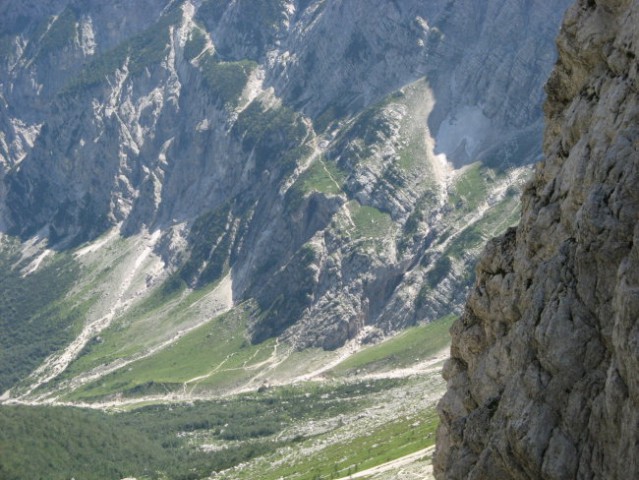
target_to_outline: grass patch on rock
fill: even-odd
[[[399,334],[380,343],[363,349],[335,367],[331,372],[334,376],[346,376],[358,373],[374,372],[407,367],[427,359],[440,351],[450,344],[450,337],[448,330],[457,316],[449,315],[439,320],[423,325],[416,326],[408,329]]]
[[[393,225],[390,215],[374,207],[366,205],[362,205],[356,201],[351,201],[348,205],[349,212],[353,223],[353,236],[356,238],[379,238],[388,235]]]

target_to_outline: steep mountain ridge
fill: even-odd
[[[639,474],[638,438],[639,406],[637,343],[639,328],[637,230],[639,167],[639,79],[636,60],[639,53],[639,2],[631,0],[578,1],[567,13],[558,41],[559,60],[547,86],[545,156],[524,192],[521,224],[489,243],[479,263],[477,282],[462,317],[453,325],[452,359],[444,367],[449,389],[439,406],[441,419],[435,465],[437,479],[493,479],[636,478]]]
[[[471,277],[470,270],[483,239],[500,232],[517,220],[517,192],[530,171],[524,166],[539,156],[541,86],[553,60],[550,46],[563,9],[550,1],[318,1],[250,0],[162,2],[48,2],[8,2],[2,9],[0,81],[2,85],[0,225],[5,233],[28,243],[10,265],[36,276],[61,254],[82,268],[79,280],[61,301],[80,318],[68,322],[66,332],[81,336],[68,371],[108,371],[166,344],[206,319],[206,309],[187,320],[179,309],[201,295],[213,302],[220,283],[231,289],[232,305],[251,304],[237,313],[253,344],[275,337],[296,348],[315,347],[334,349],[351,342],[373,341],[419,321],[438,319],[462,303]],[[113,312],[105,307],[116,292],[120,300]],[[44,371],[66,355],[66,350],[44,364]],[[53,351],[42,348],[37,357],[43,360]],[[138,270],[130,270],[150,247]]]

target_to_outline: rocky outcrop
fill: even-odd
[[[524,192],[521,225],[489,243],[477,268],[478,279],[462,316],[453,326],[452,356],[444,370],[449,389],[439,406],[441,420],[435,464],[438,479],[560,479],[579,478],[618,479],[639,478],[639,187],[639,3],[634,0],[581,0],[568,11],[558,42],[559,61],[547,85],[545,156]]]
[[[260,312],[251,325],[255,342],[276,334],[299,346],[339,347],[370,327],[389,333],[418,322],[435,319],[459,308],[470,284],[469,266],[475,262],[482,240],[504,230],[515,219],[516,194],[529,170],[514,167],[531,164],[540,155],[542,86],[554,59],[551,46],[566,0],[401,0],[179,0],[150,0],[101,4],[71,0],[42,2],[10,0],[0,10],[0,231],[22,239],[45,238],[53,251],[70,250],[116,226],[124,236],[159,230],[163,236],[156,249],[167,265],[163,279],[174,274],[194,289],[216,281],[232,270],[235,301],[256,300]]]

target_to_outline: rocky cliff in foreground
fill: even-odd
[[[639,104],[638,100],[639,2],[628,0],[581,0],[568,11],[558,43],[560,59],[547,85],[545,157],[523,195],[523,216],[519,226],[489,243],[478,266],[476,285],[463,315],[453,327],[452,357],[444,370],[449,390],[440,404],[441,423],[436,458],[436,474],[439,479],[499,479],[639,478],[639,278],[639,187]]]

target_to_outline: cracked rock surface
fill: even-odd
[[[69,251],[116,228],[123,238],[161,231],[155,250],[165,264],[162,279],[175,274],[192,289],[212,284],[232,272],[234,302],[257,301],[260,313],[251,316],[251,341],[280,337],[299,347],[334,349],[361,337],[391,334],[415,323],[433,320],[460,309],[470,285],[471,271],[484,241],[517,222],[518,193],[541,152],[543,84],[555,59],[552,46],[567,0],[401,0],[141,0],[137,2],[105,2],[10,0],[0,3],[0,232],[27,241],[41,238],[52,251]]]
[[[545,156],[523,194],[523,211],[520,226],[491,241],[478,264],[476,284],[461,318],[453,326],[452,356],[444,370],[449,389],[439,406],[441,419],[435,465],[437,479],[604,479],[639,478],[639,189],[639,104],[638,100],[639,2],[630,0],[580,0],[568,11],[558,40],[559,60],[547,86]]]
[[[449,389],[439,406],[441,419],[435,465],[437,479],[494,479],[639,478],[639,275],[639,188],[639,115],[637,61],[639,54],[639,2],[630,0],[582,1],[569,9],[558,41],[559,61],[547,85],[545,156],[523,194],[523,212],[520,226],[489,242],[478,266],[476,284],[463,314],[453,327],[452,357],[444,369]]]

